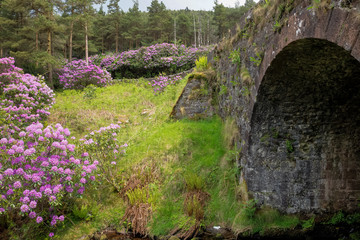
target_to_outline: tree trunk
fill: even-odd
[[[3,47],[1,47],[0,50],[0,58],[4,57],[3,56]]]
[[[47,42],[48,40],[47,48],[47,52],[50,56],[52,53],[52,48],[51,44],[52,42],[51,35],[51,31],[49,28],[47,31]]]
[[[115,38],[116,44],[116,53],[118,53],[119,49],[118,50],[119,42],[119,25],[120,24],[116,23],[116,34]]]
[[[208,22],[207,27],[208,28],[207,35],[207,45],[210,45],[210,18],[208,18]]]
[[[71,21],[70,28],[69,44],[69,59],[70,63],[72,61],[72,57],[73,53],[72,54],[73,44],[73,27],[74,23],[75,22]]]
[[[51,53],[54,53],[55,51],[54,36],[54,34],[52,30],[51,33],[51,46],[52,48]]]
[[[64,47],[64,53],[63,51],[64,54],[64,58],[67,59],[67,45],[65,42]]]
[[[102,46],[101,49],[103,55],[104,53],[104,36],[102,36]]]
[[[200,47],[202,43],[201,28],[200,16],[198,16],[198,46]]]
[[[73,61],[72,60],[73,50],[73,35],[74,21],[73,16],[74,18],[74,5],[72,2],[71,7],[71,17],[72,17],[70,25],[70,29],[69,44],[69,62]]]
[[[85,24],[85,59],[87,67],[89,65],[88,52],[88,24],[86,19]]]
[[[194,40],[195,48],[197,45],[196,30],[196,25],[195,14],[194,17]]]
[[[48,67],[49,73],[48,78],[49,76],[49,84],[51,88],[54,88],[53,79],[53,73],[52,64],[50,63],[48,63]]]
[[[49,28],[47,31],[47,42],[48,40],[47,49],[47,53],[50,55],[48,56],[52,56],[52,36],[51,31]],[[50,62],[46,65],[48,65],[48,80],[51,88],[52,87],[53,89],[53,72],[52,65]]]
[[[176,24],[176,16],[174,19],[174,41],[176,47],[177,45],[177,39]]]
[[[38,51],[39,49],[39,31],[36,31],[35,35],[36,33],[35,40],[35,50]]]
[[[39,50],[39,31],[36,31],[35,36],[35,49],[37,53]],[[38,63],[39,64],[37,60],[36,62],[36,67],[38,67]]]

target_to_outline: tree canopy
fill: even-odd
[[[145,12],[139,10],[139,4],[137,0],[133,0],[133,6],[129,9],[121,9],[121,0],[110,0],[106,2],[101,0],[0,0],[0,57],[11,56],[15,57],[17,62],[26,72],[45,75],[51,83],[53,69],[59,64],[59,59],[66,59],[70,61],[74,58],[84,58],[88,55],[109,52],[118,52],[164,42],[197,46],[217,43],[218,39],[224,37],[230,28],[234,27],[236,23],[247,10],[255,4],[253,0],[247,0],[244,6],[238,5],[234,8],[229,8],[215,1],[213,11],[195,11],[187,9],[181,10],[169,10],[162,1],[153,0]],[[107,12],[104,12],[103,7],[96,9],[94,4],[104,4],[107,3]]]

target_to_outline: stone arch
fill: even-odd
[[[302,211],[352,209],[356,207],[360,199],[360,63],[348,51],[336,44],[323,39],[313,38],[304,38],[292,42],[283,48],[276,56],[266,70],[258,86],[257,95],[250,122],[251,128],[249,136],[244,175],[249,190],[260,203],[269,205],[290,213]]]
[[[258,26],[256,9],[266,7],[265,1],[260,2],[258,6],[244,15],[237,28],[234,28],[229,37],[218,44],[208,57],[215,71],[214,79],[210,81],[209,91],[215,99],[206,102],[216,103],[215,110],[223,119],[229,117],[234,118],[240,134],[236,144],[241,152],[237,161],[241,169],[240,183],[246,183],[249,191],[260,203],[264,203],[287,212],[301,212],[323,210],[353,210],[360,198],[359,134],[359,125],[360,27],[360,0],[355,0],[344,7],[341,0],[326,1],[329,5],[317,8],[313,6],[313,0],[294,0],[287,15],[281,16],[285,24],[274,32],[275,16],[269,7],[263,22]],[[241,58],[241,65],[233,63],[229,58],[235,49]],[[198,104],[192,100],[188,105],[192,108]],[[186,96],[187,88],[192,88],[189,82],[182,96]],[[227,90],[220,94],[220,88]],[[278,3],[291,1],[273,1]],[[176,106],[181,109],[181,105]]]

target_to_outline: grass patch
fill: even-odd
[[[146,128],[155,124],[164,122],[167,118],[173,104],[181,92],[187,81],[181,81],[177,86],[168,86],[165,92],[156,97],[151,87],[146,81],[141,79],[133,83],[124,83],[120,82],[111,86],[93,89],[93,94],[95,97],[90,99],[85,96],[86,92],[75,90],[67,90],[56,93],[56,102],[51,111],[49,123],[60,123],[64,126],[68,127],[74,135],[79,137],[99,128],[116,122],[129,123],[132,125],[131,133],[138,132],[139,128]]]
[[[109,189],[99,189],[90,191],[88,191],[82,200],[76,203],[72,213],[69,218],[65,219],[65,223],[62,228],[58,229],[57,234],[64,240],[79,239],[85,235],[89,235],[108,227],[109,226],[118,226],[125,211],[125,205],[122,199],[117,194],[113,194]]]
[[[213,179],[209,178],[213,169],[215,169],[225,152],[222,142],[221,132],[222,128],[222,124],[220,119],[217,118],[209,120],[194,121],[186,120],[166,123],[163,127],[161,133],[161,138],[158,134],[156,137],[162,139],[163,143],[173,145],[167,149],[167,153],[163,158],[163,167],[162,196],[166,196],[159,200],[158,207],[151,224],[151,235],[159,236],[168,234],[170,230],[184,228],[183,231],[191,227],[204,209],[202,209],[204,203],[200,200],[194,199],[193,194],[191,200],[185,201],[186,195],[191,192],[209,191],[212,185]],[[169,137],[167,133],[171,133]]]
[[[252,229],[252,233],[256,233],[258,232],[263,235],[268,231],[286,229],[291,229],[297,226],[300,222],[298,218],[294,216],[285,216],[281,214],[276,210],[272,209],[264,208],[257,213],[255,215],[252,219],[246,218],[245,217],[245,222],[250,225]]]

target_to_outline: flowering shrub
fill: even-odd
[[[17,130],[18,131],[33,123],[43,120],[50,114],[49,111],[54,103],[54,93],[44,82],[42,77],[36,77],[29,74],[23,74],[21,69],[14,66],[14,58],[2,58],[0,61],[0,111],[6,114],[5,119],[11,122],[10,126],[12,129],[11,131]],[[0,126],[0,136],[3,129],[3,126]]]
[[[211,50],[210,47],[194,48],[188,48],[183,45],[179,46],[175,46],[174,44],[162,43],[163,44],[158,44],[147,47],[143,47],[137,50],[132,50],[120,53],[121,54],[100,55],[96,55],[91,58],[94,64],[107,69],[114,76],[121,78],[125,77],[126,78],[153,77],[163,72],[167,74],[172,74],[187,70],[194,67],[195,61],[200,55],[206,54]]]
[[[67,140],[71,132],[59,124],[54,127],[49,126],[44,129],[42,123],[35,123],[30,125],[23,131],[20,130],[6,137],[0,138],[0,154],[1,158],[0,169],[0,214],[9,214],[10,216],[17,213],[22,216],[27,217],[39,224],[43,222],[52,227],[56,226],[58,222],[64,221],[63,209],[64,203],[72,201],[83,193],[88,182],[95,180],[94,172],[97,168],[98,161],[89,162],[89,154],[85,152],[79,158],[80,153],[75,151],[75,145],[71,144]]]
[[[164,91],[165,88],[169,85],[173,85],[177,83],[178,81],[182,79],[183,78],[179,75],[169,76],[164,76],[160,75],[150,82],[148,84],[152,86],[154,91],[154,94],[158,94]]]
[[[43,83],[41,78],[27,74],[23,74],[21,69],[14,66],[14,58],[0,59],[0,181],[0,216],[5,215],[9,220],[19,215],[31,223],[54,228],[58,226],[59,222],[63,222],[71,204],[84,193],[86,187],[90,182],[94,182],[96,171],[99,165],[102,174],[98,176],[110,182],[115,183],[114,179],[106,174],[115,174],[116,158],[125,151],[126,144],[119,146],[116,142],[116,136],[119,130],[120,125],[112,125],[89,134],[95,141],[90,138],[86,140],[87,136],[76,146],[70,143],[70,131],[58,124],[44,128],[43,124],[39,122],[49,115],[49,110],[54,101],[54,93]],[[80,72],[73,75],[85,77],[94,73],[106,76],[105,80],[99,80],[100,85],[111,82],[111,76],[97,67],[81,68],[81,63],[78,64]],[[69,86],[80,86],[85,83],[69,82]],[[55,234],[51,231],[48,236],[52,238]]]
[[[6,86],[11,83],[14,83],[16,78],[14,75],[23,73],[22,72],[22,69],[17,67],[14,65],[15,61],[14,58],[11,57],[7,58],[0,58],[0,94],[4,93],[3,92],[3,88]]]
[[[14,59],[13,57],[9,57],[7,58],[0,58],[0,72],[21,72],[22,70],[22,69],[15,66],[14,65],[15,60]]]
[[[91,84],[98,86],[106,86],[112,82],[112,78],[108,71],[104,70],[90,62],[88,66],[84,60],[75,60],[68,63],[60,70],[59,79],[60,83],[64,89],[82,89]]]
[[[100,128],[99,130],[90,133],[90,134],[79,140],[82,142],[81,147],[83,151],[90,153],[91,157],[98,160],[98,166],[101,173],[99,176],[102,180],[104,180],[114,187],[116,190],[120,192],[120,181],[117,181],[116,177],[118,175],[116,171],[117,160],[121,154],[125,154],[125,149],[128,145],[127,144],[119,145],[116,137],[120,130],[120,126],[117,124],[112,124],[109,126]]]

